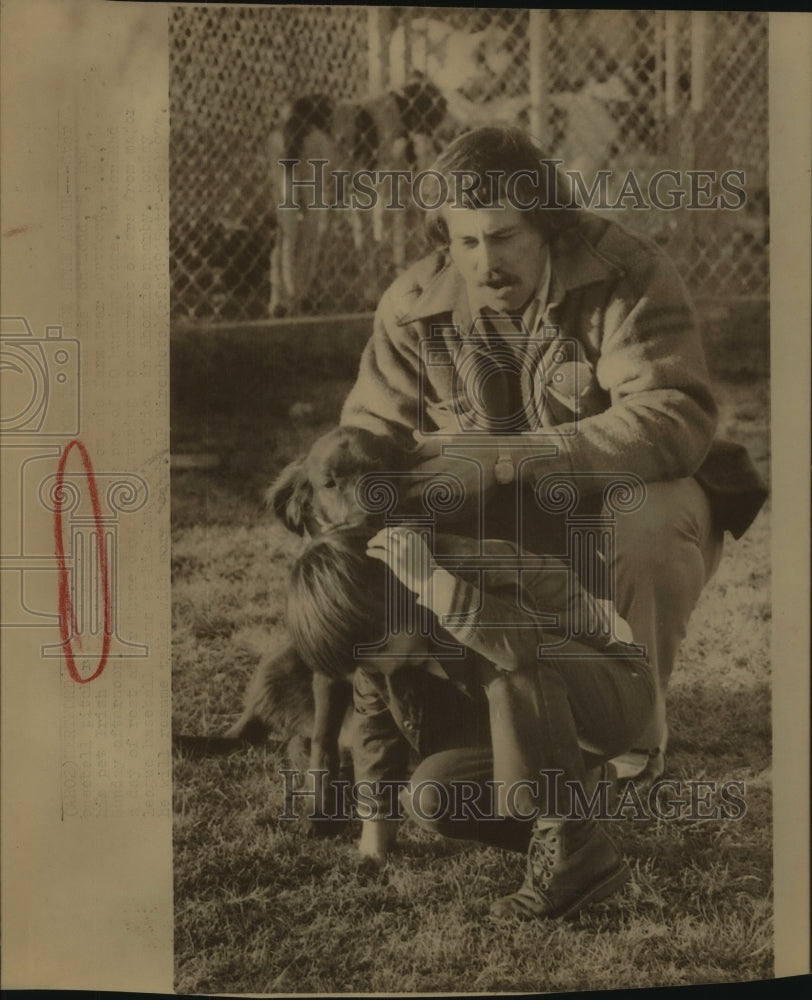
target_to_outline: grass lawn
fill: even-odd
[[[406,824],[396,853],[383,873],[373,874],[358,864],[353,828],[335,842],[303,841],[295,824],[281,822],[283,759],[271,745],[219,758],[175,757],[175,826],[176,990],[201,993],[558,991],[760,979],[772,976],[769,506],[741,541],[728,540],[720,567],[704,593],[681,651],[670,689],[667,778],[744,782],[746,814],[737,821],[626,819],[611,825],[634,876],[624,892],[585,910],[574,920],[500,927],[483,920],[489,899],[518,887],[524,866],[519,855],[435,839]],[[243,687],[264,648],[283,637],[281,613],[287,568],[300,543],[261,511],[261,494],[276,472],[335,421],[354,374],[360,341],[352,328],[306,328],[186,334],[173,343],[173,452],[214,456],[208,469],[179,468],[173,474],[173,719],[176,733],[219,734],[239,712]],[[769,460],[767,330],[762,310],[717,308],[706,316],[708,352],[721,409],[721,431],[745,443],[765,476]],[[312,404],[305,420],[288,415],[296,403]]]

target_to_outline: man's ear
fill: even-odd
[[[265,498],[266,505],[272,508],[276,517],[282,521],[288,529],[300,535],[304,534],[307,515],[312,503],[313,489],[304,471],[304,459],[297,459],[285,468],[267,491]]]

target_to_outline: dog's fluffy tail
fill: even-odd
[[[234,753],[244,751],[255,745],[255,741],[238,737],[220,736],[200,736],[178,733],[172,733],[172,749],[192,758],[201,758],[217,756],[224,756]]]

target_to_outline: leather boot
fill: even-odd
[[[662,738],[659,746],[652,749],[632,749],[611,760],[620,781],[633,780],[640,790],[645,790],[661,777],[665,769],[665,753],[667,746],[669,733],[667,723],[664,723]]]
[[[549,821],[538,821],[532,835],[528,850],[526,879],[518,891],[496,900],[490,907],[492,917],[551,918],[572,916],[587,904],[604,898],[622,887],[630,876],[628,868],[607,835],[592,819],[560,822],[550,826]]]

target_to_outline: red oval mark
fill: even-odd
[[[56,501],[54,511],[55,552],[58,569],[58,601],[60,634],[65,653],[66,664],[71,678],[78,683],[89,683],[101,675],[107,663],[111,641],[111,599],[105,537],[100,504],[93,466],[86,448],[77,438],[67,444],[60,459],[56,480]],[[98,559],[103,599],[103,635],[101,655],[96,669],[89,677],[82,677],[76,666],[71,639],[78,631],[75,613],[70,593],[69,572],[65,560],[62,517],[64,476],[68,457],[73,447],[79,451],[84,468],[98,537]]]

